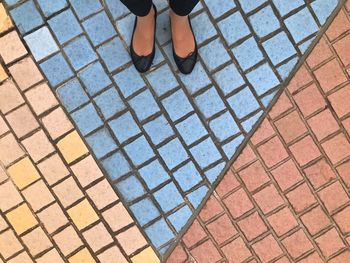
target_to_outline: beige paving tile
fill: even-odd
[[[54,203],[37,214],[37,215],[48,233],[52,233],[57,230],[61,227],[65,225],[69,222],[66,216],[60,206],[56,203]]]
[[[40,130],[35,133],[29,137],[22,141],[22,143],[27,151],[34,161],[35,162],[37,162],[47,156],[55,150],[45,134],[42,130]]]
[[[103,217],[109,225],[113,231],[117,231],[133,222],[133,220],[130,216],[128,212],[125,208],[122,203],[119,203],[102,213]]]
[[[0,166],[0,183],[6,180],[7,178],[8,180],[8,177],[4,169],[5,168],[2,168],[1,164]]]
[[[8,68],[12,76],[19,86],[21,90],[25,90],[42,80],[43,78],[40,72],[31,58],[32,57],[27,57]]]
[[[112,263],[116,262],[121,263],[126,263],[128,262],[125,257],[117,246],[114,246],[110,248],[104,251],[104,252],[97,256],[101,263]]]
[[[12,112],[7,115],[6,118],[10,126],[13,130],[18,138],[20,138],[26,135],[39,127],[39,124],[30,110],[27,105],[24,105]]]
[[[82,198],[84,196],[77,184],[72,177],[70,177],[65,180],[61,182],[53,188],[53,190],[64,207],[70,206],[71,205],[75,202]]]
[[[24,101],[22,96],[19,92],[13,81],[10,79],[3,82],[5,83],[0,84],[0,111],[4,114],[20,105],[25,102]]]
[[[33,260],[29,257],[28,253],[24,251],[24,252],[21,253],[7,262],[8,263],[33,263]]]
[[[30,205],[35,212],[41,209],[45,206],[53,202],[55,199],[49,190],[49,189],[42,180],[39,180],[21,192],[26,200]]]
[[[73,125],[72,124],[63,110],[59,107],[41,119],[45,127],[53,140],[54,140],[71,130],[73,129]]]
[[[91,187],[86,191],[96,206],[99,210],[102,209],[108,205],[118,200],[117,196],[114,190],[106,179],[103,180],[97,184],[96,184]]]
[[[97,165],[92,156],[90,155],[70,167],[77,178],[80,184],[84,187],[88,185],[93,182],[99,178],[101,178],[103,175],[100,169]]]
[[[36,114],[39,115],[57,105],[58,105],[58,102],[50,88],[45,82],[34,87],[26,92],[25,95],[33,109]]]
[[[6,259],[22,249],[22,246],[18,240],[14,233],[11,229],[8,230],[0,234],[0,254]]]
[[[0,161],[6,166],[23,156],[24,156],[24,152],[17,142],[15,138],[12,134],[8,134],[0,139]]]
[[[13,182],[9,181],[0,185],[0,210],[2,211],[6,211],[14,207],[24,201],[23,200],[23,199],[14,185]]]
[[[27,247],[32,256],[35,256],[44,251],[52,247],[52,243],[46,235],[44,231],[39,227],[36,228],[22,237],[22,239],[24,243]]]
[[[60,232],[53,236],[54,241],[57,245],[62,253],[66,256],[74,251],[84,244],[82,243],[80,238],[72,226],[68,226],[68,227],[64,229]],[[69,242],[66,241],[69,240]]]
[[[135,225],[127,230],[117,235],[117,239],[127,254],[129,255],[131,254],[142,247],[147,245],[147,242],[138,229]]]
[[[3,59],[6,64],[7,64],[25,55],[27,52],[18,35],[16,31],[13,31],[7,34],[6,34],[2,37],[0,37],[0,55]],[[1,5],[0,7],[0,16],[1,14]],[[0,26],[1,27],[1,23]]]
[[[62,258],[59,254],[56,249],[53,249],[47,252],[42,256],[36,259],[36,262],[39,263],[64,263],[64,262]]]
[[[0,231],[2,231],[9,227],[7,223],[4,218],[0,215]]]
[[[114,241],[104,225],[100,223],[95,226],[84,232],[83,235],[89,245],[94,252],[95,252],[112,243]]]
[[[3,118],[0,116],[0,136],[4,134],[8,131],[9,131],[9,129]]]
[[[54,154],[37,165],[40,171],[46,180],[49,185],[51,185],[55,183],[65,177],[69,175],[69,172],[67,168],[58,154]]]

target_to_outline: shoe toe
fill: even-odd
[[[136,54],[132,54],[132,59],[133,63],[138,71],[142,73],[143,73],[149,70],[152,64],[153,58],[153,54],[151,54],[148,56],[137,56]]]
[[[179,68],[180,72],[184,74],[190,74],[193,70],[195,66],[196,62],[196,60],[194,59],[186,59],[182,61],[178,68]]]

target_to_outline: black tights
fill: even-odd
[[[152,0],[121,0],[122,3],[134,14],[138,16],[145,16],[150,12],[152,5]],[[169,0],[169,4],[171,8],[177,15],[184,16],[189,15],[190,13],[199,1],[200,0]]]

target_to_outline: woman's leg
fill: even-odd
[[[152,0],[120,0],[131,12],[137,16],[137,26],[136,26],[133,38],[133,43],[132,43],[134,51],[140,56],[147,56],[152,52],[154,39],[154,24],[155,22],[154,17],[155,11],[152,7]]]
[[[121,0],[121,1],[130,11],[131,12],[137,16],[138,16],[142,17],[148,15],[150,11],[152,6],[152,0]]]
[[[190,14],[194,7],[198,4],[199,0],[169,0],[169,4],[173,12],[179,16],[186,16]]]
[[[189,54],[194,51],[195,47],[195,40],[187,17],[199,1],[200,0],[168,0],[171,8],[170,17],[171,17],[172,35],[174,47],[177,55],[181,57],[185,57]]]

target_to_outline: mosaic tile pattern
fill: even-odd
[[[170,55],[169,33],[166,11],[159,14],[158,51],[152,71],[141,76],[132,67],[126,47],[130,40],[130,30],[133,18],[118,1],[106,1],[105,5],[97,0],[46,2],[7,0],[8,9],[16,25],[38,64],[81,133],[100,162],[114,187],[160,254],[165,254],[170,245],[198,207],[238,148],[258,121],[296,64],[315,38],[316,34],[339,3],[334,0],[298,1],[291,3],[287,1],[226,1],[219,8],[214,1],[204,1],[197,6],[193,18],[193,23],[200,49],[200,62],[191,76],[183,76],[176,74]],[[159,1],[160,10],[166,9],[166,4]],[[228,123],[233,129],[223,129]]]
[[[80,136],[77,132],[42,75],[27,52],[5,11],[4,6],[0,2],[0,167],[0,262],[19,263],[34,262],[42,263],[85,262],[148,262],[155,263],[159,262],[158,257],[97,165]]]
[[[212,262],[335,262],[341,263],[350,262],[350,76],[350,0],[338,14],[324,35],[293,78],[232,166],[215,189],[201,211],[167,261],[168,263],[189,262],[207,263]]]

